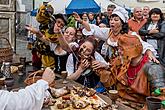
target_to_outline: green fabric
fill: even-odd
[[[161,95],[161,91],[160,88],[158,88],[154,90],[154,95],[158,95],[156,96]]]
[[[68,18],[67,27],[77,27],[75,26],[76,22],[76,21],[73,16],[71,16]]]
[[[163,108],[165,108],[165,101],[164,99],[161,103]]]

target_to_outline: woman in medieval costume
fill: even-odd
[[[97,62],[97,61],[101,62],[101,66],[98,68],[104,68],[104,69],[108,68],[108,65],[102,56],[97,52],[96,53],[97,43],[96,38],[95,40],[93,36],[88,37],[88,38],[81,41],[80,40],[79,49],[78,47],[76,52],[75,50],[75,54],[73,53],[69,55],[66,66],[66,69],[68,73],[68,79],[74,80],[83,85],[90,88],[95,88],[99,81],[99,78],[95,73],[92,68],[92,62]]]
[[[104,69],[97,70],[98,75],[100,76],[100,80],[104,85],[105,87],[109,87],[113,85],[115,85],[118,91],[119,91],[119,95],[123,98],[136,102],[144,103],[145,101],[145,97],[151,95],[150,87],[154,92],[155,88],[164,88],[165,86],[165,81],[162,81],[160,86],[158,83],[153,81],[157,79],[160,81],[165,79],[164,78],[163,74],[164,70],[161,66],[157,64],[149,63],[150,60],[154,60],[153,61],[158,63],[157,59],[154,56],[151,51],[155,52],[155,51],[151,45],[147,44],[140,39],[135,35],[128,34],[128,26],[127,22],[128,18],[128,14],[126,10],[122,8],[116,8],[113,12],[111,16],[110,22],[111,28],[107,28],[101,29],[99,27],[83,22],[75,13],[75,18],[84,25],[85,29],[83,32],[87,34],[92,34],[101,39],[107,42],[108,46],[111,50],[110,61],[110,66],[109,71],[108,71]],[[154,75],[157,75],[156,79],[153,78]],[[149,79],[151,83],[147,83]],[[148,68],[153,68],[151,69]]]
[[[114,48],[117,44],[118,36],[121,34],[128,33],[128,26],[127,22],[129,18],[128,16],[128,12],[124,9],[119,7],[114,10],[116,11],[113,11],[113,14],[115,14],[119,16],[121,20],[121,24],[120,22],[116,24],[115,22],[115,24],[111,22],[111,27],[109,28],[100,28],[100,27],[93,24],[89,24],[88,22],[83,21],[77,13],[74,13],[74,16],[76,20],[82,24],[83,24],[84,28],[82,32],[83,32],[84,35],[94,35],[95,37],[100,39],[106,42],[107,46],[108,45],[104,53],[107,54],[107,58],[108,56],[110,60],[112,58],[110,57],[115,57],[117,53],[115,48]],[[159,62],[155,57],[155,56],[157,53],[153,46],[148,43],[143,41],[135,32],[129,32],[129,34],[136,35],[140,40],[143,46],[143,54],[147,53],[148,57],[149,55],[150,60],[152,60],[157,63],[159,63]]]

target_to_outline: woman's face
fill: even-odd
[[[151,13],[151,20],[154,21],[159,21],[160,19],[160,14],[153,13],[152,15]]]
[[[110,20],[110,26],[111,30],[115,32],[122,29],[122,23],[119,17],[111,17]]]
[[[76,37],[78,38],[76,39],[80,39],[78,40],[82,39],[83,35],[81,31],[77,31]]]
[[[86,41],[80,46],[79,51],[81,53],[79,53],[81,57],[85,56],[85,58],[86,58],[90,57],[93,52],[94,48],[93,44],[91,42],[87,41]]]
[[[62,19],[58,18],[57,20],[56,18],[56,23],[55,24],[62,29],[65,25],[64,21]]]
[[[65,25],[65,24],[63,20],[59,18],[57,18],[55,23],[54,26],[54,33],[58,33],[60,29],[61,30]]]
[[[73,42],[75,40],[75,36],[76,32],[74,28],[70,27],[69,27],[65,30],[64,35],[65,36],[63,36],[68,43]]]
[[[101,21],[100,17],[98,16],[96,19],[96,20],[99,24]]]
[[[82,16],[82,18],[85,22],[86,21],[88,20],[88,16],[85,12]]]
[[[88,16],[89,20],[93,20],[94,19],[94,15],[91,13],[89,13]]]

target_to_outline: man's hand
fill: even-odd
[[[42,76],[42,79],[48,82],[48,84],[50,84],[54,81],[55,77],[55,73],[52,71],[54,70],[52,70],[48,67],[47,67],[44,72]]]

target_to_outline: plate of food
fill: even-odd
[[[96,94],[95,90],[89,88],[83,87],[75,87],[74,85],[72,89],[71,87],[68,91],[68,87],[66,90],[65,88],[61,89],[61,91],[62,89],[61,94],[62,92],[64,93],[59,96],[55,95],[55,99],[56,103],[52,106],[50,106],[51,110],[77,110],[75,109],[82,110],[111,110],[111,106],[108,104]],[[68,92],[66,92],[67,89]],[[64,90],[65,92],[63,92]],[[56,91],[55,93],[57,93]]]

